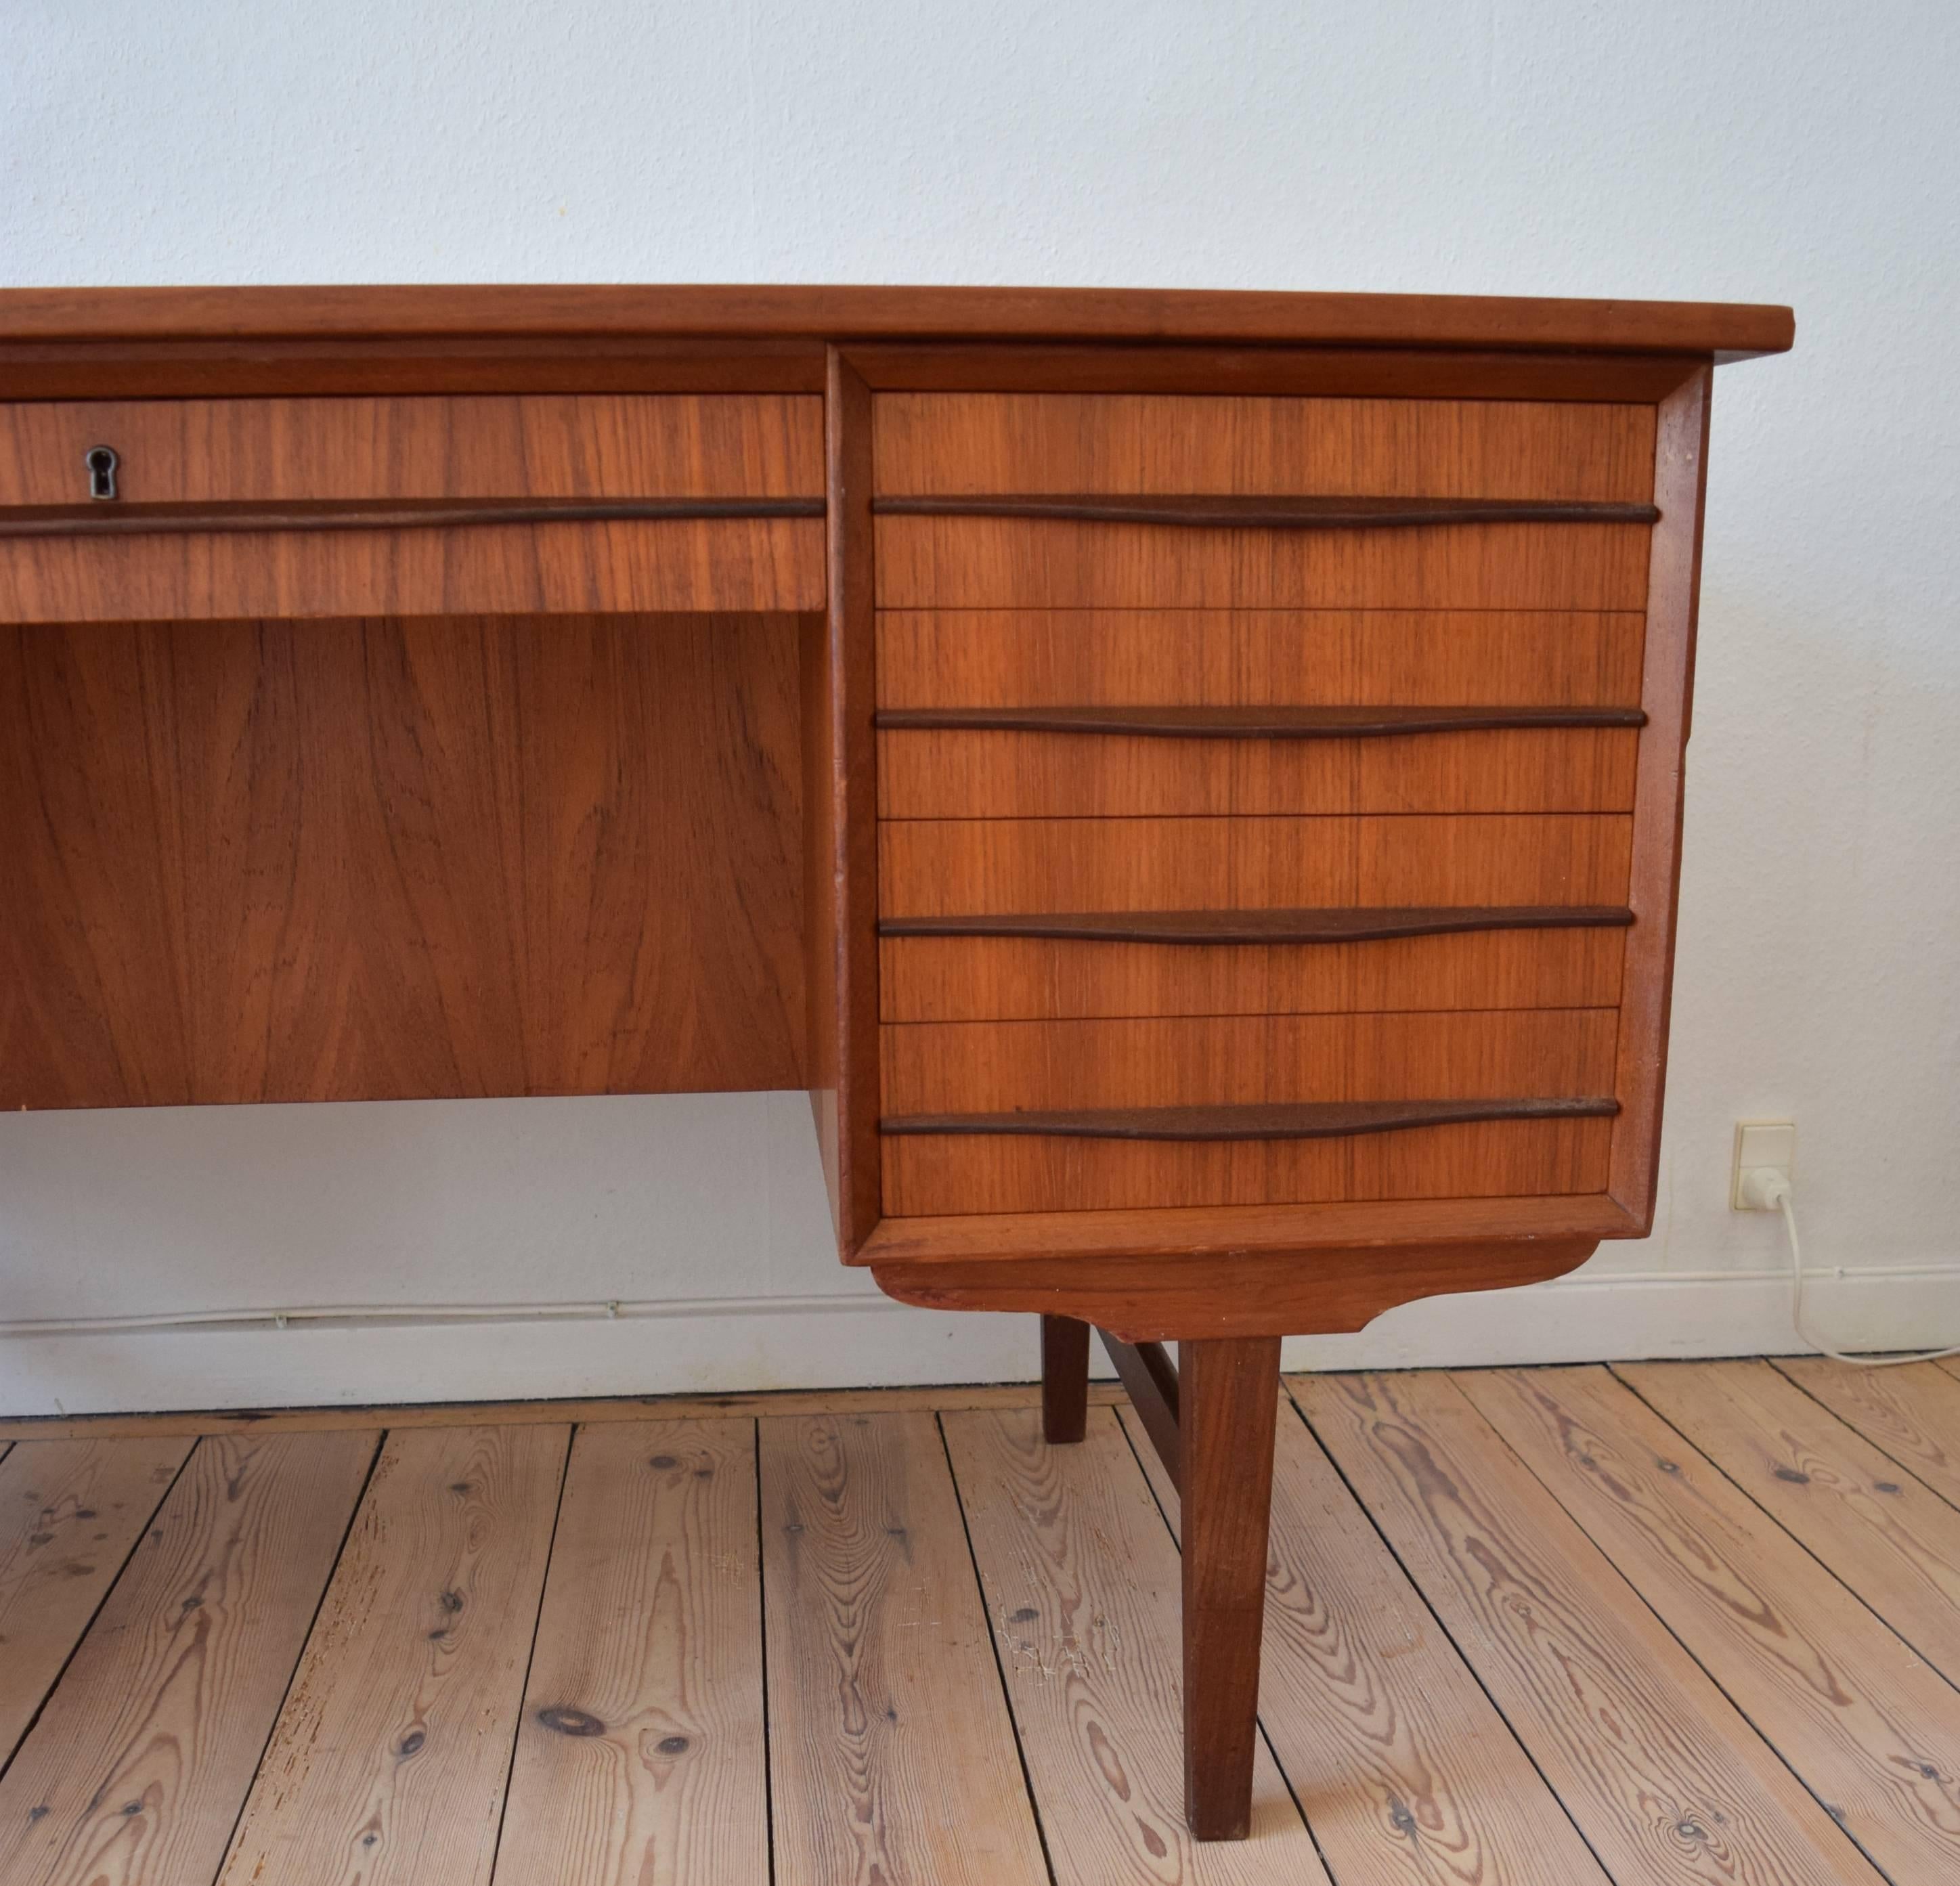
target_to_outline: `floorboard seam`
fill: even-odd
[[[21,1751],[24,1749],[82,1646],[87,1642],[138,1549],[153,1528],[157,1515],[180,1480],[202,1444],[202,1439],[194,1440],[167,1485],[162,1490],[97,1601],[11,1749],[0,1757],[0,1782],[3,1780]]]
[[[1441,1635],[1483,1695],[1549,1795],[1567,1821],[1599,1869],[1602,1877],[1618,1886],[1640,1886],[1637,1881],[1620,1882],[1598,1851],[1584,1827],[1547,1776],[1533,1751],[1491,1689],[1466,1650],[1452,1632],[1330,1448],[1322,1439],[1304,1408],[1294,1399],[1289,1384],[1286,1394],[1292,1410],[1391,1557],[1411,1592],[1429,1614]]]
[[[554,1514],[527,1653],[504,1783],[498,1805],[497,1827],[488,1878],[488,1886],[495,1886],[517,1754],[523,1732],[530,1681],[544,1603],[547,1595],[572,1452],[582,1424],[574,1424],[570,1430],[561,1464],[560,1481],[554,1506]]]
[[[1909,1459],[1901,1457],[1881,1439],[1840,1414],[1810,1389],[1806,1384],[1780,1366],[1777,1358],[1765,1358],[1783,1379],[1806,1396],[1826,1414],[1838,1420],[1869,1442],[1933,1496],[1954,1510],[1960,1510],[1960,1502],[1924,1479]]]
[[[1740,1493],[1761,1516],[1805,1553],[1825,1574],[1854,1600],[1919,1661],[1951,1687],[1960,1691],[1960,1683],[1914,1645],[1902,1630],[1882,1613],[1844,1576],[1832,1566],[1758,1500],[1749,1488],[1730,1474],[1695,1440],[1693,1435],[1641,1394],[1639,1388],[1607,1365],[1615,1381],[1672,1430],[1720,1478]],[[1854,1436],[1858,1431],[1841,1422]]]
[[[1013,1706],[996,1631],[966,1513],[964,1499],[940,1412],[934,1411],[933,1419],[954,1493],[991,1652],[994,1662],[1004,1706],[1014,1740],[1026,1795],[1051,1886],[1067,1886],[1057,1873],[1038,1799],[1033,1787],[1020,1727]]]
[[[1846,1840],[1888,1886],[1898,1886],[1893,1876],[1873,1857],[1753,1716],[1748,1713],[1691,1648],[1576,1513],[1499,1430],[1452,1381],[1451,1385],[1471,1411],[1531,1477],[1542,1487],[1581,1535],[1600,1554],[1613,1572],[1733,1710],[1842,1834]],[[1596,1365],[1610,1375],[1605,1365]]]

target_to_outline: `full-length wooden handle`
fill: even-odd
[[[1343,530],[1504,523],[1656,523],[1662,513],[1651,504],[1593,501],[1459,498],[1149,494],[1108,495],[1042,493],[880,496],[872,501],[874,514],[896,516],[983,517],[1025,520],[1271,530]]]
[[[1435,1126],[1499,1121],[1610,1118],[1618,1113],[1618,1102],[1610,1097],[1549,1097],[1236,1105],[886,1116],[879,1122],[885,1135],[1017,1135],[1135,1140],[1189,1141],[1272,1140],[1341,1137]]]
[[[1519,730],[1638,729],[1647,719],[1639,708],[1491,705],[1433,707],[1136,706],[940,707],[880,709],[873,722],[881,730],[1001,731],[1192,739],[1322,739]]]
[[[826,508],[822,498],[681,498],[634,499],[305,500],[14,507],[0,508],[0,538],[123,536],[442,528],[566,523],[821,518]]]

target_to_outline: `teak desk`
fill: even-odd
[[[1041,1312],[1048,1437],[1080,1438],[1090,1325],[1097,1325],[1182,1494],[1188,1809],[1200,1837],[1242,1836],[1248,1818],[1280,1337],[1354,1328],[1405,1299],[1551,1277],[1650,1223],[1662,1098],[1711,367],[1791,345],[1790,311],[1761,307],[1148,291],[598,288],[8,292],[0,313],[0,1105],[18,1108],[809,1087],[843,1258],[911,1303]]]

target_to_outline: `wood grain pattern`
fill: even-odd
[[[1820,1356],[1777,1359],[1771,1365],[1955,1506],[1960,1506],[1960,1382],[1932,1363],[1874,1370],[1847,1366]]]
[[[1617,904],[1625,902],[1631,826],[1623,815],[907,821],[885,822],[879,829],[880,918],[1022,913],[1424,905]]]
[[[1398,1240],[1431,1249],[1492,1258],[1500,1242],[1589,1240],[1626,1234],[1626,1215],[1610,1198],[1602,1194],[1561,1197],[1339,1203],[1304,1207],[1160,1207],[1152,1210],[1063,1211],[884,1220],[852,1261],[857,1263],[917,1268],[922,1276],[941,1262],[975,1278],[994,1263],[1064,1258],[1072,1264],[1106,1259],[1120,1274],[1133,1259],[1222,1258],[1262,1262],[1267,1255],[1353,1257],[1357,1248],[1373,1251],[1385,1263]],[[1505,1259],[1529,1258],[1529,1253],[1510,1252]]]
[[[1413,497],[1406,498],[1192,495],[1182,496],[1150,492],[1127,496],[1092,496],[1076,493],[1019,493],[1001,495],[880,498],[873,504],[874,514],[896,517],[982,517],[1162,526],[1293,530],[1394,529],[1433,525],[1552,523],[1653,524],[1659,515],[1652,505],[1567,499]]]
[[[375,1433],[212,1437],[200,1441],[0,1786],[0,1873],[14,1886],[164,1886],[213,1878],[302,1646],[380,1438]]]
[[[877,619],[879,707],[1135,705],[1194,706],[1478,705],[1493,701],[1553,706],[1637,706],[1640,695],[1643,619],[1638,612],[1277,609],[1238,611],[1145,608],[1121,610],[883,610]]]
[[[1324,1886],[1327,1877],[1285,1783],[1262,1745],[1255,1751],[1250,1840],[1225,1846],[1192,1840],[1182,1802],[1178,1557],[1113,1415],[1096,1411],[1083,1446],[1050,1450],[1031,1415],[948,1415],[943,1423],[1037,1803],[1060,1879],[1149,1886],[1170,1880],[1204,1886]]]
[[[1408,347],[1224,348],[1193,345],[1023,344],[875,344],[851,348],[853,364],[873,389],[902,391],[1268,396],[1653,403],[1663,398],[1704,361],[1677,354],[1586,355]]]
[[[1182,1619],[1186,1818],[1193,1834],[1201,1840],[1240,1840],[1249,1834],[1256,1757],[1266,1754],[1258,1735],[1257,1716],[1281,1341],[1272,1335],[1179,1342],[1179,1487],[1182,1504]]]
[[[773,1820],[777,1886],[825,1886],[845,1879],[882,1886],[1045,1886],[1048,1877],[962,1528],[959,1506],[936,1423],[929,1414],[763,1420],[759,1442]]]
[[[394,499],[822,496],[821,402],[813,396],[532,394],[517,396],[38,401],[0,406],[0,507],[72,504],[89,498],[83,453],[98,444],[116,450],[119,501],[129,504]]]
[[[1532,1231],[1549,1205],[1562,1206],[1575,1221],[1588,1201],[1533,1199],[1493,1206],[1471,1199],[1448,1201],[1447,1218],[1456,1224],[1493,1216],[1503,1231],[1489,1241],[1413,1243],[1398,1223],[1381,1243],[1349,1247],[1194,1252],[1187,1248],[1142,1258],[1098,1255],[1127,1243],[1169,1245],[1194,1224],[1264,1230],[1262,1215],[1157,1210],[1125,1213],[1052,1213],[928,1222],[925,1261],[883,1262],[873,1256],[873,1277],[881,1289],[902,1301],[934,1309],[1030,1312],[1074,1316],[1126,1342],[1353,1331],[1394,1306],[1420,1297],[1536,1283],[1573,1270],[1593,1252],[1599,1233],[1569,1236]],[[1303,1245],[1314,1238],[1316,1212],[1354,1215],[1355,1207],[1271,1210],[1262,1216]],[[1070,1218],[1100,1219],[1080,1241],[1083,1252],[1029,1258],[1020,1254],[1061,1245]],[[1004,1247],[974,1260],[947,1257],[962,1236]],[[908,1222],[893,1219],[880,1230],[905,1232]],[[1420,1204],[1398,1215],[1418,1215]]]
[[[1640,735],[1629,901],[1635,912],[1635,927],[1629,933],[1616,1091],[1624,1108],[1615,1131],[1611,1191],[1645,1232],[1653,1220],[1659,1157],[1684,809],[1685,751],[1690,727],[1712,375],[1707,369],[1659,407],[1653,494],[1665,516],[1653,534],[1641,698],[1649,717]]]
[[[1358,1139],[1162,1142],[1067,1137],[892,1137],[884,1142],[886,1223],[896,1229],[943,1214],[1076,1214],[1211,1207],[1223,1209],[1367,1201],[1387,1204],[1602,1194],[1609,1168],[1611,1121],[1583,1118],[1424,1127]],[[1293,1242],[1312,1242],[1311,1226],[1302,1223]],[[1395,1236],[1398,1228],[1384,1221],[1382,1236]]]
[[[1103,1347],[1121,1381],[1137,1426],[1140,1427],[1157,1468],[1174,1487],[1180,1483],[1182,1457],[1179,1375],[1162,1341],[1128,1342],[1104,1330],[1098,1332]]]
[[[826,444],[829,513],[826,534],[829,610],[821,625],[807,624],[803,657],[804,749],[806,762],[810,1093],[838,1248],[847,1261],[876,1225],[880,1212],[877,1115],[878,986],[874,708],[870,391],[835,348],[828,355]]]
[[[122,622],[520,612],[812,609],[823,606],[822,523],[813,519],[485,525],[453,530],[408,529],[22,539],[0,540],[0,620],[15,623]]]
[[[0,956],[11,999],[0,1003],[0,1098],[8,1107],[788,1087],[800,1080],[803,1018],[797,636],[794,618],[582,616],[0,629],[0,723],[22,733],[0,747]]]
[[[1624,931],[1614,928],[1475,932],[1352,943],[1130,943],[972,934],[886,936],[880,942],[882,1019],[889,1023],[954,1023],[985,1019],[1612,1007],[1618,1001]],[[1153,914],[1102,912],[1020,920],[1010,917],[892,919],[892,924],[1081,924],[1085,927],[1147,925]],[[1255,926],[1268,918],[1284,924],[1285,912],[1202,912],[1201,919]],[[1459,907],[1464,921],[1475,921],[1474,908]]]
[[[1923,1658],[1960,1687],[1960,1514],[1764,1361],[1701,1365],[1623,1365],[1615,1372],[1891,1626]]]
[[[190,1451],[189,1441],[150,1433],[123,1443],[102,1437],[30,1439],[0,1458],[0,1769],[3,1769]]]
[[[1339,1881],[1391,1886],[1605,1886],[1606,1875],[1287,1400],[1278,1411],[1259,1713],[1267,1738],[1296,1790],[1311,1804],[1313,1835]],[[1181,1522],[1177,1491],[1143,1446],[1136,1449],[1174,1535]],[[1118,1411],[1136,1445],[1134,1417]]]
[[[482,1886],[490,1875],[569,1437],[564,1426],[429,1430],[389,1436],[246,1805],[221,1875],[221,1886],[277,1880],[284,1886]]]
[[[1145,289],[740,285],[498,285],[126,288],[17,288],[0,291],[0,337],[14,341],[214,339],[231,342],[356,337],[550,337],[561,344],[613,339],[721,337],[746,343],[795,336],[852,336],[864,340],[976,338],[1449,347],[1740,355],[1787,350],[1794,332],[1790,308],[1753,304],[1554,298]]]
[[[885,517],[876,520],[877,604],[882,608],[1322,608],[1639,609],[1646,603],[1650,527],[1637,523],[1481,524],[1338,533],[1195,528],[970,517]]]
[[[1681,1445],[1681,1437],[1602,1369],[1466,1372],[1456,1379],[1463,1391],[1640,1591],[1647,1603],[1752,1723],[1774,1723],[1774,1747],[1872,1860],[1893,1878],[1939,1879],[1960,1868],[1960,1717],[1952,1688],[1743,1495]]]
[[[768,1808],[761,1698],[763,1690],[754,1430],[746,1420],[606,1425],[581,1430],[573,1444],[527,1689],[496,1865],[499,1881],[577,1881],[578,1886],[749,1886],[768,1877]]]
[[[1322,495],[1335,496],[1649,502],[1655,424],[1651,406],[1258,396],[1166,396],[1147,393],[882,393],[875,402],[877,487],[881,495],[972,495],[1025,493]]]
[[[1876,1881],[1880,1877],[1558,1504],[1448,1379],[1408,1376],[1295,1379],[1289,1385],[1319,1436],[1606,1870],[1615,1880],[1778,1886],[1798,1881]]]
[[[1617,1035],[1613,1010],[1547,1010],[1346,1016],[1206,1017],[892,1026],[883,1029],[883,1105],[886,1115],[1294,1103],[1594,1096],[1605,1091]]]
[[[1089,1391],[1088,1376],[1090,1328],[1087,1323],[1065,1316],[1043,1316],[1040,1320],[1042,1409],[1043,1438],[1051,1445],[1079,1443],[1084,1437]]]
[[[1633,807],[1637,734],[1630,730],[1573,730],[1551,726],[1542,730],[1469,731],[1348,739],[1224,738],[1215,742],[1117,733],[1048,733],[989,730],[881,731],[878,737],[880,814],[892,819],[986,818],[1628,812]]]

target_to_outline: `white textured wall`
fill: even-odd
[[[16,0],[0,62],[0,280],[11,283],[744,280],[1092,283],[1780,299],[1799,309],[1797,352],[1719,377],[1661,1230],[1645,1245],[1608,1246],[1577,1284],[1396,1314],[1360,1341],[1302,1346],[1316,1360],[1707,1351],[1774,1344],[1783,1327],[1774,1226],[1724,1209],[1731,1121],[1767,1113],[1799,1121],[1799,1191],[1813,1255],[1857,1274],[1818,1299],[1848,1338],[1960,1341],[1960,1229],[1955,1226],[1960,813],[1960,7],[1925,4],[1352,4],[901,5],[262,0]],[[0,1319],[84,1318],[272,1306],[622,1299],[681,1314],[508,1327],[0,1337],[0,1407],[33,1408],[939,1379],[1017,1372],[1030,1337],[1010,1321],[798,1301],[862,1292],[829,1258],[802,1103],[775,1096],[17,1117],[0,1121]]]

